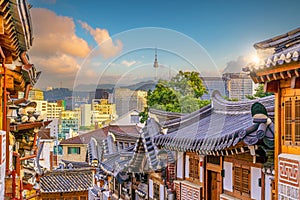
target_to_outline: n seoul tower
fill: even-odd
[[[157,58],[157,48],[155,48],[155,58],[153,66],[155,69],[155,80],[157,80],[157,70],[159,66]]]

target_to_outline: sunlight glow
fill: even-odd
[[[260,60],[260,59],[256,54],[252,56],[251,61],[256,64],[259,64]]]

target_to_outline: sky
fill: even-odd
[[[109,1],[99,0],[82,1],[78,0],[27,0],[32,5],[31,12],[34,38],[33,45],[29,52],[30,60],[38,69],[42,71],[42,75],[36,86],[43,89],[47,87],[64,87],[73,88],[81,84],[90,84],[107,83],[124,85],[157,78],[167,78],[173,75],[179,70],[198,70],[202,76],[220,76],[223,70],[230,71],[235,71],[251,62],[256,53],[253,44],[287,32],[299,27],[299,14],[300,0],[212,0],[208,1],[192,0],[183,1],[175,0],[164,1],[160,0],[143,1],[139,0],[113,0]],[[157,49],[159,66],[156,78],[153,65],[155,49]]]

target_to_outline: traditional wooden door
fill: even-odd
[[[218,174],[217,172],[211,171],[209,169],[208,173],[207,182],[208,180],[207,185],[207,194],[208,200],[218,200],[218,182],[217,178]]]

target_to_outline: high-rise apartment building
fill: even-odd
[[[28,99],[31,100],[42,100],[40,101],[44,100],[44,94],[42,90],[35,88],[33,88],[29,93]]]
[[[66,110],[61,112],[60,123],[60,131],[58,135],[58,138],[61,139],[66,139],[71,137],[74,133],[78,133],[79,128],[80,124],[80,111],[78,110]]]
[[[136,91],[125,88],[116,88],[114,92],[114,96],[115,100],[117,115],[120,116],[134,109],[141,111],[142,111],[145,109],[143,108],[147,106],[147,101],[146,96],[147,98],[147,92],[139,90]]]
[[[80,106],[81,123],[81,127],[82,126],[88,127],[91,126],[91,119],[92,115],[91,110],[91,104],[84,104]]]
[[[36,102],[37,106],[36,107],[36,113],[43,117],[44,120],[48,119],[47,118],[48,106],[48,102],[43,100],[34,100],[32,101]]]
[[[62,106],[58,106],[60,105],[56,102],[51,102],[53,103],[48,102],[47,107],[47,118],[60,118],[60,115],[63,110],[63,107]]]
[[[107,124],[111,121],[117,118],[116,109],[116,104],[109,103],[108,100],[109,99],[93,99],[92,104],[92,124],[96,124],[94,123],[105,125],[103,124]]]
[[[226,96],[231,99],[245,100],[247,99],[246,96],[249,95],[253,95],[254,89],[254,84],[252,80],[249,75],[250,74],[244,73],[224,73],[222,77],[224,81],[225,85],[225,88]]]
[[[95,95],[95,99],[108,99],[109,93],[106,89],[96,89]]]

